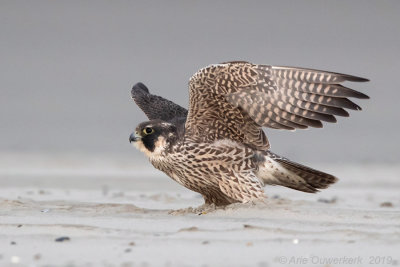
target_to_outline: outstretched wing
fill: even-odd
[[[142,83],[137,83],[132,87],[131,94],[132,98],[135,102],[142,110],[145,113],[149,120],[160,119],[165,121],[169,121],[176,118],[186,118],[188,111],[184,108],[170,101],[159,96],[150,94],[148,88]]]
[[[362,110],[359,106],[352,102],[346,97],[369,98],[364,94],[340,85],[343,81],[362,82],[369,81],[363,78],[342,74],[309,69],[260,65],[253,64],[246,62],[229,62],[210,66],[200,70],[192,76],[189,83],[190,93],[190,105],[188,117],[186,124],[186,131],[190,134],[210,141],[223,138],[227,138],[247,144],[258,149],[269,149],[269,144],[261,128],[266,127],[291,130],[312,127],[322,127],[322,121],[331,122],[336,122],[335,116],[350,116],[345,109]]]

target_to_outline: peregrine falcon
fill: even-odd
[[[211,65],[196,72],[189,80],[189,110],[159,96],[152,95],[144,84],[140,83],[134,85],[131,92],[133,100],[144,112],[150,121],[140,123],[130,136],[129,141],[147,156],[154,167],[162,171],[181,185],[202,195],[206,204],[214,204],[220,206],[238,202],[244,203],[265,198],[264,191],[264,184],[279,185],[310,193],[314,193],[337,181],[335,176],[310,168],[280,156],[270,151],[270,144],[262,127],[287,130],[304,129],[311,127],[322,128],[322,122],[336,122],[335,116],[350,116],[345,109],[360,110],[362,109],[347,98],[369,99],[367,95],[341,85],[345,81],[366,83],[367,79],[350,75],[303,68],[262,65],[241,61],[236,61]]]

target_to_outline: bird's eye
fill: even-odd
[[[143,133],[147,135],[152,134],[154,131],[154,129],[149,127],[147,127],[143,129]]]

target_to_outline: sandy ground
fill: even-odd
[[[265,202],[254,205],[234,205],[205,214],[181,213],[169,214],[173,210],[202,205],[202,197],[181,187],[148,165],[134,165],[127,159],[113,159],[87,158],[82,156],[56,157],[24,155],[0,155],[0,266],[261,266],[400,266],[400,165],[381,166],[368,164],[353,166],[315,166],[331,172],[340,177],[340,182],[331,188],[318,194],[307,194],[280,187],[267,187],[266,191],[269,197]]]

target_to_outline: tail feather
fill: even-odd
[[[291,161],[269,151],[265,151],[261,157],[258,157],[259,163],[259,169],[257,175],[265,184],[279,185],[305,192],[314,193],[319,191],[319,189],[324,189],[337,181],[337,178],[332,175],[325,173]]]

